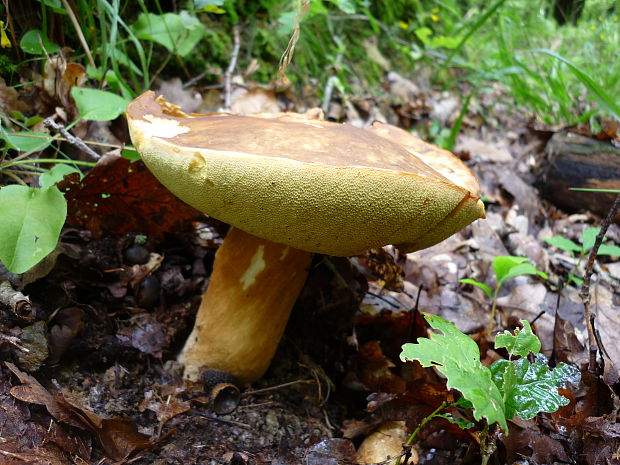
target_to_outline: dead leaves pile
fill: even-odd
[[[157,443],[151,441],[148,436],[139,432],[133,421],[127,418],[104,418],[82,407],[66,393],[59,392],[53,395],[32,376],[23,372],[9,362],[4,363],[22,384],[10,387],[6,385],[2,386],[5,391],[2,395],[4,435],[10,430],[15,440],[3,443],[0,447],[0,454],[18,461],[55,465],[65,465],[69,463],[81,464],[90,463],[92,448],[91,437],[95,439],[108,458],[117,463],[125,463],[145,450],[152,448]],[[53,419],[47,426],[36,421],[43,418],[27,403],[44,406]],[[26,404],[12,404],[6,397],[7,393]],[[22,447],[30,451],[22,453]]]

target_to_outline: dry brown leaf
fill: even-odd
[[[135,424],[131,419],[117,417],[108,419],[82,408],[66,399],[65,395],[57,395],[56,400],[61,406],[69,411],[90,431],[96,436],[106,455],[110,458],[117,461],[125,461],[139,454],[140,452],[153,447],[155,443],[151,442],[147,436],[139,432]]]

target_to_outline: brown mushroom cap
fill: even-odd
[[[127,114],[132,140],[147,166],[164,185],[185,202],[210,215],[258,237],[308,251],[340,256],[361,254],[370,248],[393,244],[406,251],[417,250],[437,243],[484,215],[484,207],[477,194],[467,189],[473,184],[456,184],[421,160],[405,147],[373,132],[335,123],[282,116],[270,118],[227,115],[187,115],[169,110],[166,104],[156,99],[154,92],[147,92],[128,105]]]

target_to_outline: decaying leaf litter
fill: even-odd
[[[400,439],[403,431],[411,431],[443,401],[454,397],[439,374],[398,361],[401,345],[428,332],[416,309],[442,316],[475,338],[486,364],[506,355],[493,349],[486,332],[491,304],[482,290],[458,282],[469,277],[493,286],[492,258],[507,255],[527,257],[549,280],[523,275],[506,282],[496,302],[504,327],[511,328],[521,319],[533,322],[544,354],[553,361],[588,365],[587,338],[579,287],[565,282],[569,273],[582,277],[584,260],[544,242],[559,235],[581,244],[583,230],[601,221],[588,211],[566,214],[540,199],[533,178],[547,142],[519,116],[495,109],[495,120],[483,125],[477,114],[492,103],[479,100],[469,112],[455,150],[478,175],[488,200],[486,218],[434,247],[405,256],[391,247],[350,259],[317,257],[268,375],[241,393],[239,405],[229,414],[217,414],[210,383],[185,384],[173,358],[190,329],[192,317],[226,226],[183,206],[158,185],[139,162],[132,163],[105,150],[96,167],[81,180],[73,173],[60,184],[69,202],[69,226],[64,228],[58,251],[38,268],[18,277],[3,273],[23,295],[3,301],[2,336],[4,358],[15,363],[2,366],[3,438],[0,452],[7,463],[83,463],[90,460],[141,463],[355,463],[355,448],[377,428],[388,428]],[[603,457],[613,462],[619,446],[613,373],[603,379],[584,370],[580,388],[561,392],[572,402],[555,413],[510,423],[510,435],[500,437],[497,452],[500,462],[511,463],[524,457],[533,462],[601,463]],[[334,94],[325,112],[329,117],[361,126],[378,119],[406,127],[432,116],[448,123],[458,114],[460,100],[390,72],[382,99],[362,95],[342,101]],[[620,269],[615,259],[599,258],[590,294],[597,317],[597,337],[608,365],[620,365],[616,338]],[[476,455],[476,429],[464,431],[443,420],[433,420],[420,434],[415,453],[420,463],[466,463]],[[289,110],[300,112],[322,103],[260,90],[238,90],[232,96],[231,106],[238,112]],[[115,144],[126,140],[119,123],[77,126],[72,131],[85,141],[98,125],[100,141]],[[187,112],[211,104],[175,81],[161,87],[168,100],[188,103]],[[28,105],[28,95],[13,95],[4,105]],[[612,223],[606,238],[620,244],[620,230]],[[77,111],[67,97],[65,112]],[[41,86],[39,96],[50,92]]]

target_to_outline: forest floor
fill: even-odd
[[[0,332],[3,336],[0,371],[0,464],[132,463],[139,464],[357,464],[356,449],[381,424],[411,431],[450,394],[438,373],[398,359],[402,344],[427,331],[419,311],[441,315],[477,341],[485,364],[504,356],[491,348],[488,333],[490,301],[481,289],[458,282],[470,277],[494,287],[493,256],[524,256],[550,279],[524,275],[506,282],[496,300],[503,328],[513,329],[520,318],[531,322],[551,363],[575,363],[583,372],[580,387],[561,390],[571,403],[554,413],[509,422],[510,434],[499,434],[491,463],[620,463],[620,427],[616,420],[619,405],[616,366],[620,366],[619,264],[615,258],[598,257],[591,289],[599,345],[605,349],[605,370],[588,371],[587,335],[579,287],[566,276],[582,276],[586,259],[543,242],[557,235],[581,244],[583,229],[599,225],[606,212],[578,210],[583,193],[561,193],[566,211],[575,197],[575,211],[566,212],[542,198],[539,188],[550,185],[544,174],[550,163],[549,142],[555,137],[588,137],[581,128],[553,128],[538,126],[501,102],[501,87],[470,104],[453,151],[479,176],[488,216],[432,248],[406,255],[389,248],[349,259],[318,256],[268,373],[252,386],[242,386],[239,403],[213,396],[209,385],[184,382],[175,358],[189,332],[218,245],[226,231],[225,225],[199,217],[192,211],[179,211],[164,224],[156,220],[163,193],[144,168],[136,165],[126,177],[128,161],[108,152],[84,179],[64,179],[71,215],[49,267],[11,278],[15,288],[23,287],[32,307],[2,308]],[[461,103],[455,92],[439,92],[390,72],[381,98],[362,94],[343,101],[333,98],[325,117],[363,127],[377,119],[406,128],[429,128],[431,120],[449,128],[458,116]],[[416,439],[413,454],[423,464],[479,463],[477,427],[465,431],[439,418],[427,424]],[[237,89],[232,95],[234,112],[287,110],[302,112],[320,104],[318,99],[276,95],[271,91]],[[209,111],[218,108],[220,94],[197,98],[196,89],[184,89],[177,80],[159,85],[167,100],[183,105],[185,111]],[[74,130],[85,140],[129,142],[121,118],[113,123],[82,124]],[[620,244],[620,228],[612,223],[607,234],[609,243]],[[234,402],[230,413],[217,413],[222,402]]]

